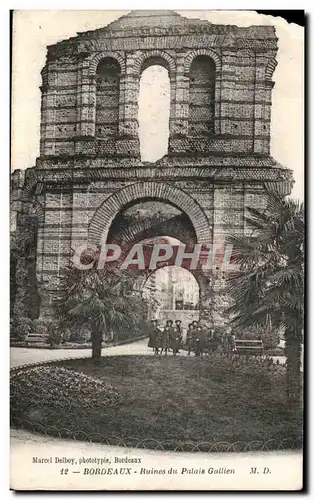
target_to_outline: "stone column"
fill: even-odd
[[[119,134],[120,138],[117,142],[117,153],[119,154],[133,156],[139,156],[140,152],[140,148],[138,134],[138,108],[139,86],[140,75],[134,73],[134,65],[135,59],[132,54],[128,54],[126,61],[126,71],[124,75],[121,75],[120,82],[119,122]]]
[[[222,82],[222,71],[217,71],[216,69],[215,78],[215,112],[214,116],[215,122],[215,134],[220,136],[221,132],[221,104]]]
[[[272,89],[274,85],[273,81],[265,79],[265,66],[267,59],[265,54],[256,53],[255,60],[255,77],[254,100],[254,152],[264,154],[269,154],[270,150],[270,136],[271,114],[271,99]]]
[[[139,83],[139,79],[136,75],[132,74],[127,74],[122,78],[120,83],[122,87],[120,92],[121,100],[119,106],[119,131],[120,135],[125,136],[136,136],[138,133],[138,105]]]
[[[51,155],[55,154],[55,145],[54,141],[55,137],[55,113],[57,105],[57,97],[58,75],[57,65],[56,61],[50,61],[45,69],[42,73],[43,84],[40,88],[42,93],[41,102],[41,118],[40,141],[40,155]]]
[[[89,64],[87,59],[85,59],[79,64],[77,86],[77,115],[76,136],[95,136],[95,126],[96,104],[96,75],[89,75]]]
[[[184,74],[184,68],[185,54],[178,54],[176,60],[177,66],[176,75],[170,75],[170,84],[171,88],[170,97],[170,133],[169,140],[170,150],[175,151],[182,151],[187,146],[182,143],[183,140],[187,140],[188,133],[189,113],[189,74]]]

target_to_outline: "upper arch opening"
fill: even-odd
[[[147,58],[142,64],[139,90],[138,111],[140,151],[142,161],[154,162],[168,154],[170,109],[170,89],[169,66],[167,61],[158,56]]]
[[[96,120],[95,127],[96,137],[104,139],[110,139],[116,136],[118,132],[119,118],[119,105],[120,83],[121,67],[117,60],[111,57],[107,57],[100,60],[97,66],[96,73],[97,77],[96,84]]]
[[[213,59],[206,55],[198,55],[192,62],[189,73],[189,133],[193,136],[208,136],[213,134],[215,130],[215,91],[216,69],[216,65]]]
[[[151,56],[144,60],[141,66],[140,73],[141,74],[147,69],[152,66],[160,66],[164,68],[169,72],[169,63],[162,57],[157,55],[155,56]]]

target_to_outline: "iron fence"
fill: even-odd
[[[23,429],[46,436],[50,436],[82,442],[96,443],[127,448],[143,449],[180,452],[202,452],[206,453],[213,452],[237,452],[298,450],[302,449],[303,445],[303,436],[282,439],[254,440],[249,442],[241,441],[236,441],[232,443],[224,441],[200,442],[167,440],[161,441],[151,438],[138,439],[134,437],[111,435],[103,435],[99,433],[88,434],[81,430],[74,431],[69,429],[55,426],[48,426],[46,427],[40,424],[17,418],[13,419],[11,426],[14,429]]]

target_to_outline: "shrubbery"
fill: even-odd
[[[41,319],[35,319],[33,322],[33,333],[40,336],[41,335],[48,335],[48,329],[47,325],[45,321]]]
[[[14,372],[11,378],[10,392],[11,406],[11,415],[19,417],[22,413],[25,420],[32,419],[32,412],[37,411],[42,408],[46,411],[50,408],[54,410],[59,409],[63,412],[79,411],[83,409],[89,409],[93,407],[106,407],[115,404],[121,400],[121,395],[111,386],[102,381],[88,375],[60,367],[48,366],[40,366]]]
[[[263,341],[263,345],[265,350],[275,349],[279,345],[280,337],[279,330],[274,328],[264,327],[266,328],[259,327],[255,325],[248,328],[239,327],[233,329],[233,332],[237,338],[249,340],[253,340],[260,339]]]
[[[69,341],[71,342],[80,343],[84,344],[82,343],[90,342],[91,338],[91,334],[90,329],[89,329],[85,326],[74,326],[69,330],[70,332]]]
[[[48,341],[51,347],[54,347],[59,346],[62,340],[62,334],[59,328],[55,329],[49,328]]]
[[[33,329],[33,324],[32,320],[26,317],[19,316],[14,318],[10,321],[10,335],[12,339],[21,341],[26,339],[24,338],[26,338],[28,334],[32,333]]]
[[[23,341],[27,340],[27,335],[31,333],[44,339],[46,338],[48,343],[52,346],[58,346],[63,341],[69,341],[71,333],[67,328],[65,331],[60,327],[59,321],[53,320],[54,319],[42,318],[32,320],[26,317],[15,316],[10,321],[10,336],[13,341]]]
[[[272,330],[266,329],[261,336],[263,342],[264,348],[265,350],[275,349],[278,345],[280,341],[280,337],[278,329],[270,329]]]

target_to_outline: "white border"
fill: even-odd
[[[1,118],[2,123],[1,132],[2,171],[0,187],[2,192],[0,197],[2,210],[0,219],[2,272],[1,281],[2,285],[1,294],[1,332],[3,336],[1,346],[2,361],[1,366],[2,373],[1,424],[3,434],[1,444],[1,498],[7,498],[13,494],[8,491],[9,465],[9,458],[8,451],[9,447],[8,390],[9,356],[8,357],[9,337],[8,329],[9,323],[9,304],[8,300],[9,290],[9,187],[9,105],[10,94],[9,79],[9,9],[105,9],[119,9],[123,10],[146,9],[152,9],[191,10],[191,6],[195,10],[225,10],[284,9],[303,9],[310,15],[313,10],[313,2],[308,0],[304,2],[295,1],[275,2],[271,0],[256,1],[244,0],[235,2],[231,0],[223,0],[207,2],[196,0],[192,2],[169,0],[151,0],[147,2],[135,0],[131,2],[116,0],[111,4],[102,0],[83,2],[76,0],[51,1],[46,2],[40,1],[27,2],[18,0],[12,6],[12,2],[3,1],[0,8],[1,64],[1,95],[2,99]],[[310,134],[308,133],[309,144],[307,172],[307,182],[309,195],[313,192],[313,180],[310,150]],[[314,224],[313,206],[310,206],[308,212],[308,236]],[[308,27],[308,53],[312,54],[312,41]],[[312,310],[312,295],[309,287],[308,296],[308,311]],[[308,72],[308,91],[310,87],[309,82],[313,82],[312,73],[312,64]],[[309,383],[313,378],[313,363],[310,363],[310,371],[307,379]],[[313,99],[311,99],[308,125],[312,114]],[[311,240],[309,236],[308,256],[311,257]],[[308,338],[310,333],[310,313],[308,319]],[[309,425],[312,406],[312,401],[308,416]],[[312,467],[308,471],[309,479],[312,475]],[[312,285],[313,275],[312,271],[309,276]],[[311,360],[312,348],[307,358]],[[310,453],[313,448],[311,439]],[[269,499],[275,495],[268,494]],[[310,64],[310,55],[307,60]],[[65,494],[59,494],[62,498]]]

